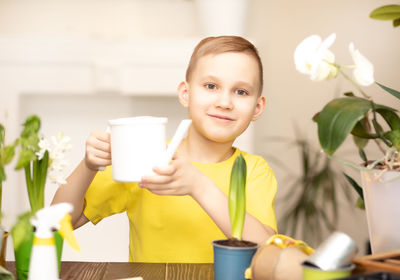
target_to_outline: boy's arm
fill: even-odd
[[[71,214],[72,219],[71,222],[75,229],[88,222],[88,219],[83,215],[84,207],[84,197],[88,188],[93,180],[99,167],[106,166],[111,164],[111,157],[110,138],[109,134],[103,131],[93,131],[86,140],[86,150],[85,157],[79,164],[67,179],[67,183],[60,186],[56,192],[51,204],[54,204],[62,202],[68,202],[72,204],[74,208]]]
[[[231,237],[231,228],[229,215],[228,198],[212,181],[205,176],[202,176],[202,182],[197,181],[203,186],[194,189],[192,196],[213,220],[227,237]],[[251,241],[263,245],[269,237],[275,234],[275,232],[271,227],[264,225],[257,219],[248,213],[246,213],[242,237],[245,240]]]
[[[212,180],[202,173],[190,163],[184,160],[175,159],[168,167],[158,167],[154,169],[158,176],[147,176],[142,178],[142,182],[139,183],[139,186],[145,188],[158,195],[191,195],[227,237],[231,237],[231,228],[229,215],[228,198],[215,184]],[[255,242],[261,245],[271,236],[276,233],[273,229],[264,225],[257,219],[250,214],[246,213],[244,228],[242,238],[246,240]]]
[[[89,221],[83,214],[84,206],[84,197],[86,193],[87,189],[94,178],[97,172],[90,169],[86,166],[84,159],[80,163],[72,173],[67,179],[67,184],[61,185],[56,192],[53,199],[52,204],[63,202],[68,202],[72,204],[74,208],[71,214],[71,222],[74,228],[77,228],[83,225]]]

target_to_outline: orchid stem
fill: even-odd
[[[340,66],[338,66],[338,69],[341,74],[352,84],[357,88],[357,89],[366,99],[371,100],[371,97],[366,94],[358,84],[353,81],[354,80],[350,78],[346,73],[341,70],[342,67]]]

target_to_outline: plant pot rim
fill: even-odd
[[[225,241],[229,239],[218,239],[220,240],[216,240],[212,241],[212,245],[216,247],[222,248],[230,250],[245,250],[254,249],[260,247],[260,245],[254,242],[249,241],[245,240],[242,240],[248,242],[255,244],[253,245],[255,246],[239,247],[235,247],[227,245],[223,245],[216,243],[220,241]]]
[[[368,177],[372,182],[389,182],[393,180],[398,179],[400,178],[400,171],[398,170],[384,170],[376,169],[373,169],[369,170],[361,170],[361,175],[364,176]]]

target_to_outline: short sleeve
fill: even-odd
[[[270,227],[277,232],[277,225],[275,213],[275,207],[274,202],[277,190],[277,182],[274,173],[265,160],[261,157],[257,156],[254,161],[248,161],[248,173],[246,186],[247,190],[246,194],[247,196],[246,207],[248,212],[264,224]]]
[[[107,167],[105,171],[98,172],[88,189],[85,196],[85,204],[84,215],[94,224],[96,224],[104,218],[114,214],[124,212],[126,209],[127,200],[129,195],[128,190],[124,183],[115,182],[112,178],[112,174],[111,167]]]

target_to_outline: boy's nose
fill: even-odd
[[[230,92],[226,91],[221,91],[218,95],[218,97],[216,101],[216,106],[222,108],[227,109],[231,109],[232,107],[232,102]]]

